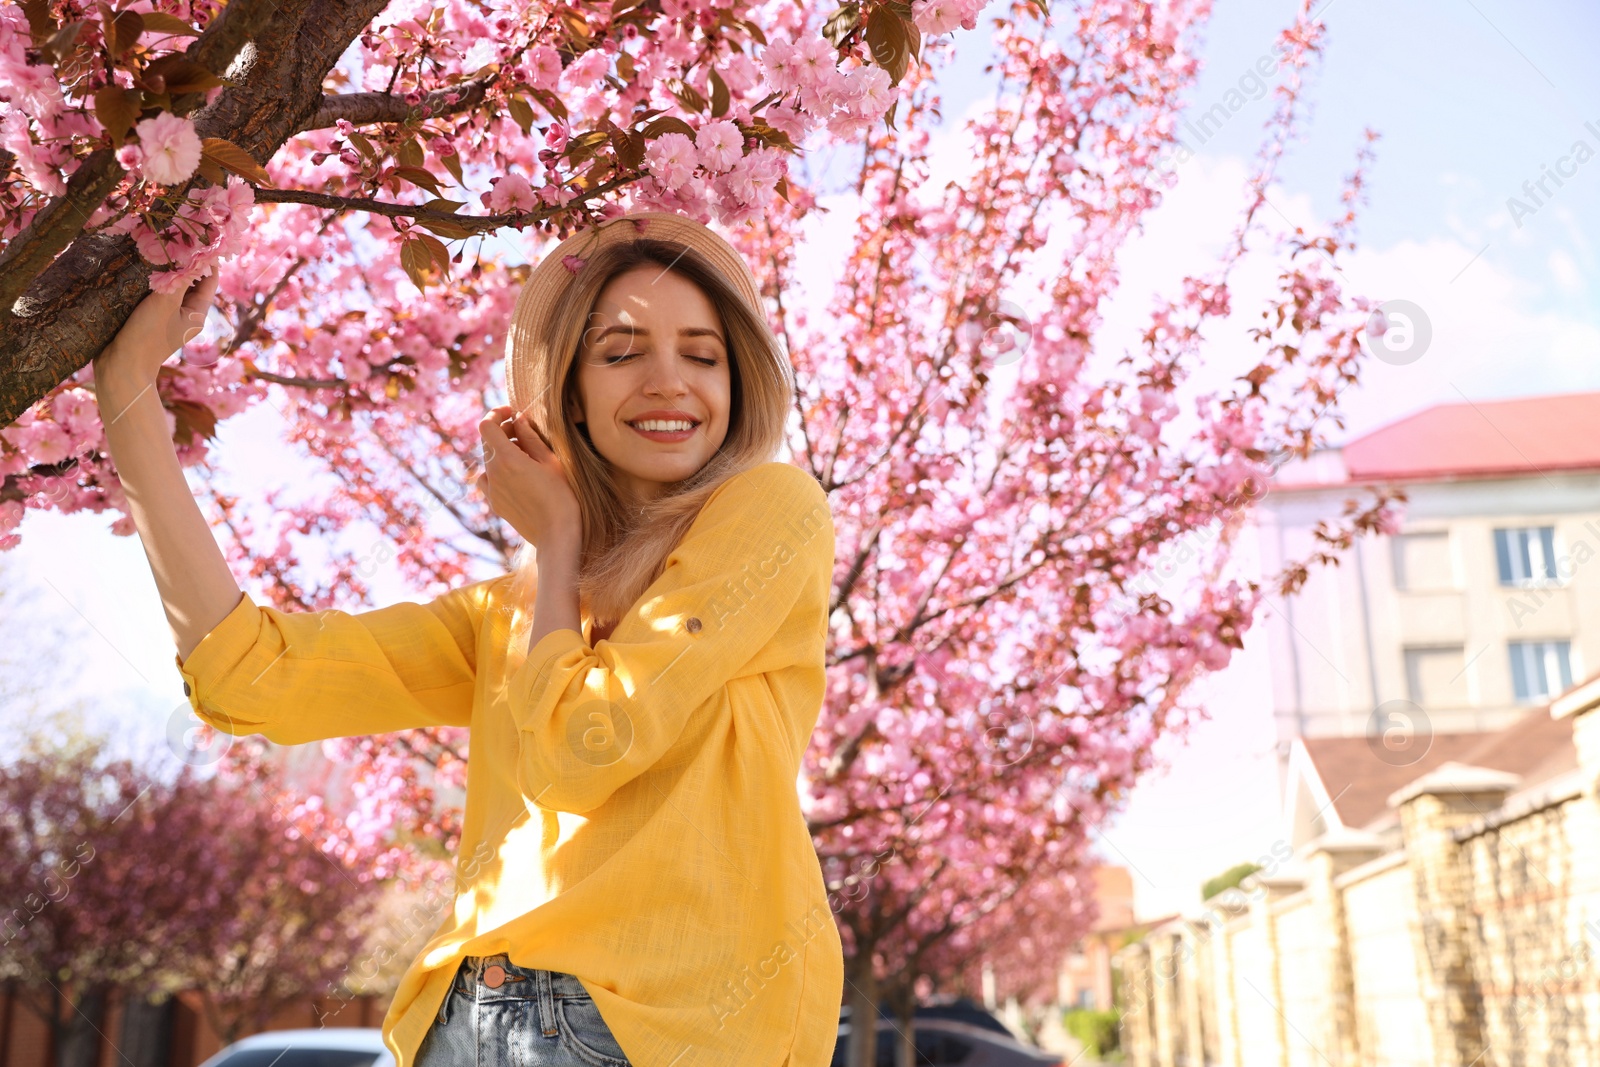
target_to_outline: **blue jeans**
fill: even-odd
[[[429,1028],[417,1053],[416,1067],[632,1067],[578,978],[567,973],[520,967],[503,954],[464,958],[434,1023]]]

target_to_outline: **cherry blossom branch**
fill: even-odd
[[[345,94],[327,94],[322,97],[316,111],[297,127],[295,133],[332,127],[342,119],[357,127],[376,124],[402,124],[420,118],[437,118],[450,116],[474,109],[486,100],[488,91],[501,75],[498,73],[461,84],[427,92],[417,104],[408,103],[402,95],[377,91]]]
[[[257,203],[290,203],[310,205],[336,212],[360,211],[392,218],[411,218],[421,225],[431,222],[440,223],[476,234],[492,233],[506,227],[522,227],[543,222],[558,215],[565,215],[573,211],[571,203],[588,203],[637,180],[633,175],[611,179],[585,191],[566,206],[544,206],[530,211],[504,213],[484,216],[462,215],[423,206],[380,201],[370,198],[342,196],[305,190],[262,188],[256,191]]]

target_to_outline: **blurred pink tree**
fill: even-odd
[[[231,784],[198,776],[188,764],[166,781],[132,760],[106,758],[102,739],[86,739],[58,747],[29,743],[18,757],[0,767],[0,898],[11,904],[0,922],[0,973],[15,981],[24,1002],[51,1026],[61,1067],[88,1067],[97,1061],[110,992],[117,987],[146,996],[197,987],[211,1028],[226,1040],[263,1026],[281,1007],[331,990],[348,960],[366,943],[362,915],[382,886],[368,869],[334,857],[327,845],[341,830],[313,806],[296,808],[277,789],[270,773]]]

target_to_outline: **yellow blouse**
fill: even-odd
[[[463,956],[507,953],[513,964],[576,974],[635,1067],[823,1067],[834,1053],[843,985],[842,947],[796,791],[801,762],[820,711],[835,545],[828,499],[815,479],[788,463],[770,462],[733,476],[711,495],[660,575],[605,639],[592,646],[583,632],[555,629],[521,657],[534,605],[507,602],[510,574],[456,589],[427,604],[401,603],[368,612],[286,613],[243,599],[179,666],[195,714],[224,733],[258,733],[281,745],[450,724],[472,730],[455,905],[403,976],[381,1029],[399,1067],[410,1067]]]

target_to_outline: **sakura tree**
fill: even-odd
[[[1202,391],[1186,384],[1208,353],[1207,334],[1234,310],[1229,278],[1264,225],[1262,208],[1279,159],[1295,130],[1302,71],[1318,51],[1322,29],[1305,10],[1284,35],[1285,74],[1233,239],[1213,269],[1155,307],[1136,348],[1106,352],[1100,314],[1117,285],[1116,254],[1166,187],[1175,116],[1195,70],[1190,47],[1208,5],[1085,4],[1068,35],[1038,33],[1017,17],[996,23],[998,104],[968,128],[975,166],[956,183],[929,183],[926,118],[939,104],[932,80],[913,79],[903,134],[872,134],[859,176],[858,238],[826,314],[810,322],[797,312],[787,337],[805,388],[799,456],[830,491],[840,535],[828,712],[806,760],[808,816],[840,914],[852,1020],[872,1020],[879,990],[902,994],[923,979],[967,991],[987,948],[1015,948],[1018,921],[1032,937],[1022,958],[989,957],[1022,997],[1053,993],[1053,969],[1095,917],[1084,901],[1091,832],[1150,766],[1154,739],[1182,732],[1201,711],[1187,698],[1195,678],[1226,665],[1257,611],[1261,588],[1227,576],[1233,536],[1279,457],[1310,452],[1337,423],[1337,398],[1357,376],[1368,302],[1344,291],[1336,260],[1349,246],[1367,145],[1345,189],[1345,211],[1320,234],[1291,234],[1279,245],[1279,276],[1234,387]],[[1330,550],[1390,519],[1381,493],[1330,519],[1321,532]],[[1194,556],[1194,582],[1145,583],[1159,559],[1177,549]],[[757,258],[789,263],[789,235],[772,226]],[[872,1062],[872,1026],[852,1028],[851,1067]],[[1042,268],[1050,282],[1037,300],[1021,296],[1023,271]],[[1299,562],[1278,578],[1283,589],[1304,578]]]
[[[202,776],[185,764],[173,778],[160,777],[146,762],[106,756],[103,739],[81,737],[64,743],[43,741],[39,733],[0,772],[0,897],[9,903],[0,923],[0,975],[15,983],[22,1001],[50,1025],[62,1067],[96,1064],[111,990],[144,997],[193,988],[200,992],[208,1023],[225,1041],[261,1026],[282,1007],[333,989],[348,959],[361,954],[369,935],[363,917],[382,885],[371,862],[349,863],[333,845],[344,837],[340,824],[316,805],[285,796],[265,766],[255,778],[227,781]]]

